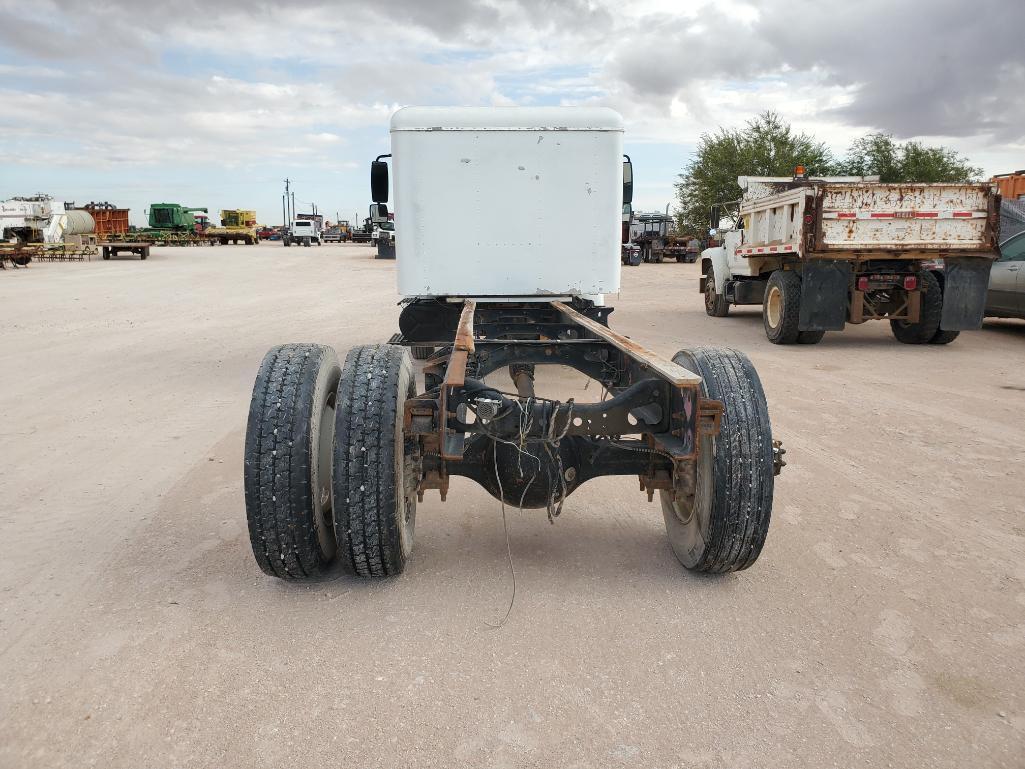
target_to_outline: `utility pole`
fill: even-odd
[[[283,198],[283,226],[288,227],[293,217],[289,214],[293,212],[289,208],[289,202],[292,202],[294,208],[294,193],[290,193],[290,188],[291,180],[287,178],[284,180],[285,186],[285,190]]]

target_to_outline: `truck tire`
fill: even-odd
[[[244,459],[244,495],[251,544],[256,561],[265,573],[286,580],[304,580],[324,575],[336,553],[331,490],[331,451],[335,421],[334,411],[340,368],[333,348],[310,344],[290,344],[272,348],[265,356],[255,382],[248,419]]]
[[[938,344],[943,345],[948,344],[955,340],[960,335],[960,330],[945,330],[939,329],[929,341],[930,344]]]
[[[801,292],[801,279],[794,271],[775,270],[771,275],[767,283],[763,305],[763,324],[767,338],[774,344],[792,344],[798,341],[800,331],[798,326],[799,320]]]
[[[338,558],[343,570],[361,577],[384,577],[403,572],[413,542],[419,469],[410,444],[403,436],[404,400],[415,396],[412,362],[404,347],[383,344],[355,347],[346,356],[338,386],[334,452],[335,531],[338,543]]]
[[[759,556],[765,541],[770,521],[774,486],[774,463],[771,427],[765,395],[756,371],[745,354],[727,348],[702,347],[678,352],[673,361],[703,376],[702,390],[705,397],[721,401],[724,407],[719,434],[712,438],[704,437],[700,443],[694,497],[682,502],[674,501],[669,491],[660,492],[667,533],[673,552],[684,567],[697,572],[725,573],[749,568]]]
[[[942,311],[942,292],[936,277],[930,271],[923,271],[918,274],[919,283],[922,287],[919,322],[911,323],[900,320],[891,320],[890,324],[893,335],[899,342],[906,344],[925,344],[930,342],[940,329],[939,327]]]
[[[704,296],[706,314],[712,317],[727,317],[730,305],[726,297],[716,293],[714,275],[709,273],[706,277]]]
[[[411,353],[414,360],[426,360],[430,358],[434,351],[433,346],[411,346]]]

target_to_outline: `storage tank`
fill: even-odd
[[[419,108],[401,108],[391,119],[392,168],[396,218],[399,292],[406,296],[526,297],[585,296],[619,292],[621,264],[620,252],[623,180],[623,119],[610,108]]]
[[[56,214],[56,217],[60,219],[64,235],[75,235],[90,234],[95,231],[95,221],[90,212],[82,209],[71,209]]]
[[[74,209],[62,210],[59,205],[55,205],[53,214],[44,231],[44,243],[61,243],[70,237],[85,235],[93,233],[95,228],[95,223],[90,213],[81,209]]]

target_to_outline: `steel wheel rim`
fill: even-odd
[[[771,286],[766,299],[766,316],[770,326],[774,328],[778,326],[781,320],[782,308],[782,293],[778,286]]]
[[[334,387],[330,387],[321,408],[319,418],[319,430],[316,460],[315,510],[314,523],[319,544],[323,553],[329,556],[333,555],[336,545],[334,534],[332,491],[332,473],[336,394]]]
[[[714,438],[706,438],[700,448],[695,481],[695,492],[690,505],[676,500],[666,500],[671,513],[681,527],[682,541],[678,539],[673,542],[673,548],[680,560],[688,567],[693,567],[699,562],[704,553],[714,492]]]
[[[415,458],[412,456],[411,447],[405,438],[401,415],[396,422],[394,451],[395,463],[396,512],[401,551],[408,555],[412,548],[413,530],[415,525],[416,491],[418,483]],[[397,413],[401,414],[404,399],[400,397]],[[414,394],[410,392],[406,397],[410,397]]]

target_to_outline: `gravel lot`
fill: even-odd
[[[155,250],[151,258],[35,265],[0,275],[0,767],[472,766],[477,767],[1023,767],[1025,755],[1025,323],[994,320],[946,348],[901,346],[879,322],[828,336],[818,347],[778,348],[766,342],[756,307],[717,320],[704,315],[694,264],[627,267],[611,325],[666,356],[685,346],[722,343],[750,354],[765,384],[776,435],[784,440],[790,464],[777,482],[774,519],[763,555],[751,570],[719,579],[686,573],[671,556],[658,503],[648,504],[632,479],[597,479],[571,496],[554,527],[541,511],[509,512],[520,589],[509,621],[497,631],[487,626],[505,613],[510,587],[498,502],[469,482],[455,477],[447,503],[432,492],[418,510],[417,545],[405,575],[374,584],[343,577],[306,587],[280,583],[260,573],[248,548],[241,478],[243,432],[253,378],[266,348],[285,341],[317,341],[337,347],[384,341],[398,328],[393,262],[374,261],[369,247],[288,248],[271,245]],[[578,373],[539,374],[539,390],[597,400]]]

